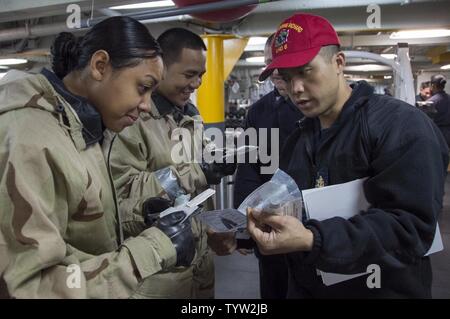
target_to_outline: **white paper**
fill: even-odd
[[[369,206],[363,191],[363,183],[366,179],[359,179],[351,182],[318,188],[311,189],[302,191],[302,194],[306,212],[309,218],[321,221],[335,216],[339,216],[347,219],[352,217],[357,214],[362,210],[367,210]]]
[[[426,256],[443,250],[444,249],[441,235],[439,225],[437,222],[436,229],[434,239],[431,246],[429,250],[425,255]]]
[[[336,284],[345,281],[358,277],[368,274],[367,272],[365,273],[361,273],[349,275],[345,274],[332,273],[324,272],[319,270],[324,285],[328,286]]]
[[[199,205],[205,201],[210,197],[215,194],[215,190],[211,189],[207,189],[201,193],[195,197],[195,198],[184,204],[173,207],[169,207],[169,208],[160,213],[160,217],[164,217],[165,216],[173,213],[174,212],[182,210],[186,215],[186,216],[183,221],[187,219],[192,214],[197,211]]]
[[[348,219],[368,209],[369,205],[365,197],[363,189],[363,184],[366,178],[363,178],[346,183],[311,189],[302,191],[303,199],[305,208],[308,218],[315,219],[320,221],[334,217],[340,217]],[[323,283],[328,286],[357,277],[367,274],[368,272],[348,275],[344,274],[328,273],[319,270],[321,274]],[[439,225],[437,225],[434,239],[430,249],[425,256],[443,250],[443,244],[439,229]]]

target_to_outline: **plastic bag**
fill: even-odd
[[[183,188],[179,185],[177,177],[175,175],[169,167],[166,167],[155,172],[155,175],[159,182],[161,186],[167,194],[171,200],[174,200],[180,196],[185,195],[185,192]]]
[[[246,229],[247,223],[246,216],[241,214],[240,212],[234,209],[225,209],[223,210],[216,210],[204,212],[199,215],[199,220],[206,224],[209,228],[215,232],[219,233],[230,232],[234,232]]]
[[[238,209],[242,214],[246,215],[247,208],[253,208],[257,210],[263,211],[276,214],[294,216],[301,219],[302,209],[302,198],[301,193],[296,183],[288,174],[278,168],[270,181],[265,183],[252,192],[241,204]]]
[[[247,208],[252,208],[263,211],[276,214],[293,216],[301,219],[302,213],[302,197],[297,185],[291,177],[279,168],[275,173],[270,181],[265,183],[252,192],[241,204],[238,209],[229,209],[209,211],[204,212],[199,215],[200,220],[213,230],[217,232],[236,232],[236,239],[248,239],[250,237],[246,230],[247,224]]]

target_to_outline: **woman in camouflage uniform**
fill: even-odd
[[[159,271],[191,261],[181,260],[177,249],[189,249],[176,242],[177,236],[168,236],[163,224],[146,229],[137,236],[122,241],[115,194],[110,178],[107,150],[101,148],[105,127],[116,133],[135,122],[140,112],[149,110],[150,95],[162,77],[163,67],[160,48],[145,26],[135,20],[125,17],[113,17],[96,24],[81,40],[68,33],[59,34],[52,48],[54,73],[44,69],[41,74],[30,75],[14,80],[3,79],[0,90],[0,297],[36,298],[125,298],[130,296],[144,279]]]

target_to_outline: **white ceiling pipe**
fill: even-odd
[[[57,34],[61,32],[70,32],[74,33],[85,32],[89,29],[85,28],[86,29],[73,29],[67,28],[66,22],[60,23],[37,25],[33,26],[29,28],[23,27],[4,30],[0,30],[0,42],[10,41],[28,38],[33,37],[42,37],[49,36]],[[183,15],[179,16],[167,17],[162,18],[158,18],[140,21],[144,24],[151,24],[169,22],[186,22],[192,20],[192,17],[188,15]]]
[[[238,7],[242,5],[257,4],[264,1],[271,2],[277,2],[280,0],[230,0],[225,2],[221,2],[198,4],[180,8],[174,8],[153,10],[145,11],[141,13],[136,13],[130,14],[130,16],[140,20],[144,20],[148,23],[155,23],[160,18],[164,18],[163,22],[172,21],[176,21],[180,19],[176,16],[183,14],[196,13]],[[34,36],[41,37],[56,34],[62,31],[73,31],[71,32],[82,31],[87,26],[91,26],[105,18],[101,17],[92,20],[88,19],[81,22],[82,30],[68,29],[66,25],[62,23],[55,25],[44,25],[28,28],[20,28],[0,31],[0,42],[27,38]]]
[[[394,70],[394,71],[399,72],[399,64],[395,60],[391,60],[383,57],[381,55],[369,52],[357,51],[353,51],[349,50],[351,51],[343,51],[346,57],[351,58],[360,58],[378,62],[388,66]]]
[[[450,25],[450,1],[441,2],[433,7],[425,3],[413,3],[403,6],[397,5],[381,6],[380,19],[380,31],[387,30],[436,28]],[[371,13],[367,13],[365,7],[355,7],[343,8],[338,7],[334,8],[306,10],[306,12],[322,16],[328,19],[333,25],[337,32],[377,31],[376,27],[370,30],[367,24],[367,20]],[[284,10],[276,10],[273,12],[263,12],[252,14],[233,30],[235,34],[242,36],[248,36],[267,35],[273,33],[278,27],[281,22],[295,13],[302,10],[290,10],[290,6],[280,6]],[[284,0],[279,3],[283,4]],[[270,3],[265,6],[271,5]]]
[[[299,11],[303,10],[336,8],[353,7],[366,7],[370,5],[376,4],[380,6],[385,5],[391,5],[393,4],[408,5],[412,3],[410,1],[402,0],[347,0],[343,1],[321,0],[316,0],[312,1],[308,0],[282,0],[281,2],[275,3],[269,3],[259,7],[255,11],[255,13],[275,12],[286,11]],[[414,3],[438,2],[443,0],[414,0]]]
[[[322,0],[314,1],[292,0],[285,0],[272,3],[267,3],[257,8],[254,13],[247,18],[241,25],[234,30],[235,34],[241,36],[264,35],[272,33],[278,26],[279,22],[286,18],[295,12],[283,10],[297,10],[292,8],[298,5],[309,3],[311,8],[321,5],[325,6],[325,2],[328,2],[328,7],[337,6],[335,1],[326,1]],[[433,10],[426,12],[423,9],[423,3],[419,3],[420,7],[414,5],[418,2],[423,2],[426,0],[417,0],[413,3],[400,7],[395,10],[382,8],[382,27],[385,29],[400,29],[414,26],[423,28],[433,26],[430,24],[450,24],[450,20],[448,14],[449,2],[441,2],[442,6],[428,7]],[[32,36],[37,37],[51,36],[63,31],[77,32],[81,30],[72,29],[68,29],[64,23],[58,23],[54,24],[40,25],[32,26],[28,31],[25,27],[0,30],[0,42],[22,39]],[[359,8],[340,9],[348,13],[345,18],[338,14],[340,8],[337,8],[338,12],[330,18],[337,31],[349,31],[368,30],[364,19],[358,19],[352,18],[349,20],[357,11],[361,15]],[[193,19],[187,15],[169,17],[152,19],[143,21],[144,24],[184,21]],[[268,6],[272,6],[278,3],[276,12],[255,14]],[[339,6],[346,6],[350,4],[372,2],[370,1],[340,1]],[[377,1],[380,3],[401,3],[405,1]],[[402,19],[397,18],[400,8]],[[432,3],[437,1],[431,0]],[[443,13],[446,17],[442,16]]]
[[[79,32],[84,30],[78,29],[69,29],[65,22],[63,23],[46,24],[40,25],[35,25],[29,28],[25,27],[15,28],[3,30],[0,30],[0,42],[9,41],[34,37],[42,37],[57,34],[60,32]]]

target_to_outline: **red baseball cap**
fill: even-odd
[[[277,68],[289,68],[302,66],[310,62],[318,53],[322,46],[331,45],[340,45],[339,39],[336,32],[330,22],[324,18],[319,16],[308,14],[299,13],[294,15],[283,21],[278,28],[272,43],[272,61],[260,75],[258,80],[263,81]]]

